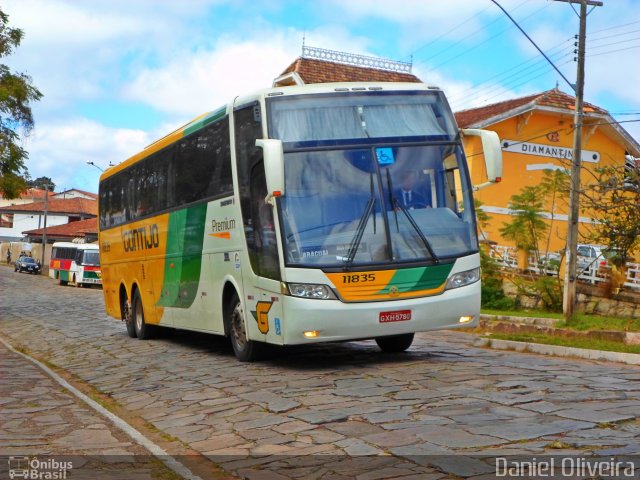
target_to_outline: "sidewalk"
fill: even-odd
[[[133,443],[130,438],[83,402],[61,386],[37,366],[17,353],[11,351],[0,341],[0,473],[0,478],[8,478],[3,474],[17,465],[21,468],[36,466],[38,471],[52,473],[67,470],[68,478],[117,478],[128,479],[179,478],[139,444]]]

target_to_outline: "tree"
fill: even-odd
[[[34,125],[30,103],[37,101],[42,97],[41,92],[32,85],[32,80],[28,75],[21,73],[13,73],[6,65],[0,64],[0,194],[7,198],[16,198],[26,187],[26,182],[23,176],[26,172],[25,161],[28,157],[28,153],[21,145],[21,138],[29,135]],[[11,55],[14,49],[18,47],[24,35],[22,30],[8,27],[8,16],[0,8],[0,58]]]
[[[538,263],[540,259],[539,248],[538,246],[540,241],[549,228],[541,216],[545,203],[545,189],[539,186],[524,186],[520,193],[512,196],[508,205],[509,209],[514,212],[512,221],[504,223],[500,232],[503,237],[514,242],[517,248],[528,253],[533,252]]]
[[[43,176],[32,180],[27,180],[27,186],[31,188],[36,188],[45,189],[51,191],[55,191],[55,184],[50,177]]]
[[[611,165],[597,168],[594,173],[595,182],[586,187],[583,195],[595,221],[591,228],[591,238],[594,242],[606,245],[610,250],[611,254],[609,259],[614,266],[624,270],[626,262],[632,255],[634,251],[640,250],[640,167],[636,166],[634,161],[633,166],[625,165]]]

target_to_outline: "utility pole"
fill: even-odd
[[[574,137],[570,186],[569,209],[567,236],[565,278],[563,296],[563,310],[564,318],[568,320],[572,318],[574,314],[576,302],[577,261],[577,253],[579,218],[580,185],[582,142],[583,114],[583,101],[585,77],[584,69],[585,63],[587,6],[603,6],[602,2],[587,0],[555,0],[573,4],[580,4],[580,22],[578,40],[577,63],[577,76],[575,88],[576,93],[574,123]]]
[[[48,202],[48,192],[49,184],[45,184],[45,188],[44,211],[44,216],[43,223],[44,225],[42,239],[41,267],[41,272],[44,271],[45,254],[47,238],[46,232],[47,226]]]

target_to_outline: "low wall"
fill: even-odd
[[[582,283],[577,283],[577,303],[576,310],[583,313],[604,315],[618,317],[640,317],[640,293],[625,289],[616,295],[612,295],[607,291],[606,286],[594,286]],[[507,278],[505,278],[503,287],[506,295],[514,298],[518,297],[522,307],[527,308],[540,308],[539,301],[535,297],[519,294],[514,284]]]

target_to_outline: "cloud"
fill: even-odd
[[[42,176],[51,177],[58,189],[75,187],[97,192],[98,184],[99,170],[85,163],[91,161],[104,170],[110,163],[116,164],[131,156],[150,143],[150,135],[142,130],[109,128],[97,122],[82,118],[67,118],[54,123],[50,123],[39,126],[25,141],[29,156],[27,164],[32,179]]]
[[[228,36],[222,37],[212,49],[193,52],[183,52],[171,61],[155,68],[145,68],[138,73],[131,83],[123,87],[121,93],[124,99],[144,103],[161,112],[194,116],[206,110],[212,110],[232,100],[235,96],[247,94],[259,89],[271,87],[273,80],[283,72],[301,53],[302,32],[292,29],[284,31],[267,29],[254,32],[254,38],[239,42]],[[336,27],[324,27],[307,33],[308,44],[319,45],[329,49],[339,49],[341,45],[350,44],[355,52],[368,54],[365,40],[349,36],[348,32]]]

